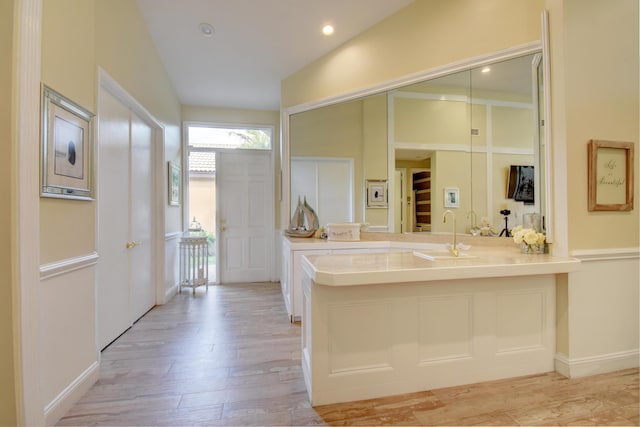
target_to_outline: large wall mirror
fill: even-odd
[[[405,233],[445,233],[452,230],[440,220],[446,208],[458,214],[458,233],[471,233],[474,225],[489,223],[498,234],[505,226],[505,216],[510,228],[521,222],[525,213],[537,213],[547,220],[547,189],[544,119],[545,104],[541,46],[536,44],[428,73],[421,79],[416,78],[409,84],[390,86],[367,95],[307,108],[287,110],[288,125],[284,143],[288,143],[289,171],[283,175],[289,179],[289,218],[299,199],[305,199],[318,213],[320,224],[349,221],[367,223],[370,231]]]

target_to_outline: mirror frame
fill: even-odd
[[[548,15],[546,11],[542,15],[542,40],[463,60],[449,64],[429,69],[362,89],[348,92],[339,95],[284,108],[281,115],[281,159],[280,190],[281,212],[281,229],[288,227],[290,221],[289,214],[291,210],[290,189],[290,116],[299,113],[344,102],[354,101],[369,96],[376,95],[400,88],[404,86],[421,82],[522,56],[537,53],[542,53],[543,68],[544,120],[545,159],[546,171],[544,187],[545,199],[545,212],[542,212],[546,220],[547,241],[552,243],[553,229],[551,195],[552,170],[551,151],[550,78],[548,28]],[[388,229],[393,224],[394,216],[393,209],[389,209],[387,224]],[[388,170],[392,170],[396,166],[389,163],[395,156],[388,156]],[[393,185],[390,185],[388,198],[392,198]]]

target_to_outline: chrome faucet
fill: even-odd
[[[457,246],[456,222],[456,217],[454,212],[450,210],[445,210],[442,217],[443,219],[443,223],[446,223],[447,215],[447,214],[451,214],[451,215],[453,219],[453,246],[452,246],[449,251],[454,257],[458,257],[459,253]]]

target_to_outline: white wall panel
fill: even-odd
[[[321,226],[331,222],[350,222],[354,220],[353,199],[353,188],[354,176],[353,159],[333,158],[297,157],[291,159],[291,193],[292,197],[291,210],[291,217],[296,208],[298,197],[302,200],[306,197],[308,203],[318,214]]]

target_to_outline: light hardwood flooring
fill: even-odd
[[[427,425],[639,425],[639,370],[635,369],[571,380],[553,372],[539,375],[312,408],[308,400],[301,371],[300,350],[300,324],[290,324],[285,311],[278,282],[210,286],[208,293],[199,288],[194,297],[189,290],[179,294],[167,304],[152,310],[102,353],[99,382],[59,421],[58,425],[102,425],[113,426],[136,425],[177,426],[196,425]]]

